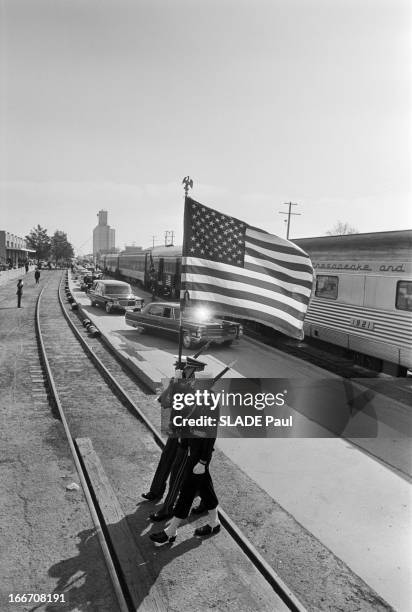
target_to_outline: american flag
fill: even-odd
[[[205,206],[187,197],[185,201],[184,236],[182,257],[181,294],[182,304],[199,305],[212,307],[215,313],[255,321],[274,328],[297,339],[303,338],[303,322],[310,298],[313,280],[313,268],[309,257],[304,251],[288,240],[283,239]]]

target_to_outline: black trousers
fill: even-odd
[[[214,489],[212,480],[207,466],[204,474],[193,474],[193,465],[192,465],[183,482],[179,497],[174,510],[174,516],[180,519],[184,519],[188,517],[194,498],[198,493],[201,497],[208,511],[214,509],[218,506],[218,500]]]
[[[154,476],[151,484],[150,491],[159,497],[162,497],[166,488],[167,479],[173,470],[176,458],[180,461],[181,451],[182,451],[177,438],[168,438],[165,446],[163,450]]]
[[[159,497],[162,497],[165,491],[168,477],[170,476],[169,481],[168,493],[162,506],[158,512],[171,514],[179,494],[183,482],[187,473],[188,450],[180,445],[177,438],[169,438],[162,452],[160,460],[150,487],[150,491]]]
[[[178,445],[174,461],[171,470],[170,475],[168,492],[161,511],[165,513],[171,514],[174,507],[183,483],[187,474],[188,465],[188,450],[180,445]]]
[[[17,307],[20,308],[21,306],[21,301],[22,295],[18,293],[17,296]]]

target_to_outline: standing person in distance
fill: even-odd
[[[19,279],[17,283],[17,289],[16,293],[17,297],[17,307],[20,308],[21,308],[21,300],[23,292],[23,280],[21,279]]]
[[[27,260],[25,263],[25,273],[27,274],[29,270],[29,264]]]
[[[39,284],[40,274],[41,274],[39,268],[36,268],[35,273],[35,280],[36,284]]]

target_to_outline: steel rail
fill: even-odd
[[[51,370],[44,343],[40,322],[40,307],[42,294],[45,287],[43,287],[37,299],[35,313],[35,321],[36,333],[39,345],[42,363],[46,376],[50,393],[58,411],[67,439],[73,459],[92,519],[110,577],[121,612],[130,612],[130,608],[124,595],[108,544],[105,537],[102,525],[97,512],[84,470],[82,465],[62,407]]]
[[[304,606],[292,592],[278,574],[267,562],[241,530],[225,511],[221,507],[219,510],[219,516],[224,527],[279,597],[289,608],[293,612],[308,612]],[[64,305],[59,291],[59,299],[63,314],[72,330],[86,352],[93,362],[102,373],[106,377],[122,399],[137,417],[140,420],[146,425],[151,432],[158,446],[162,449],[166,445],[162,437],[156,428],[141,411],[121,385],[110,372],[88,344],[71,320]],[[116,357],[116,352],[105,345],[112,354]]]

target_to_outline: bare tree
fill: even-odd
[[[355,234],[360,232],[355,228],[349,225],[349,223],[347,222],[338,221],[332,229],[326,232],[326,235],[338,235]]]

